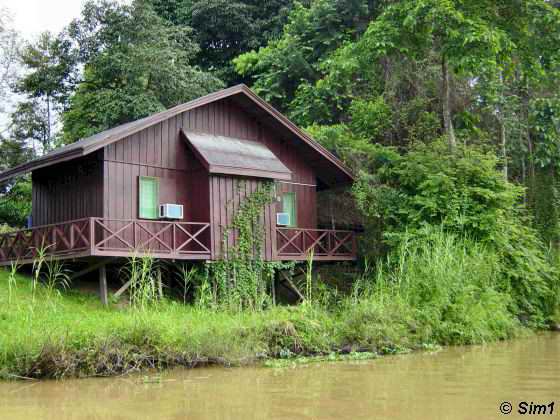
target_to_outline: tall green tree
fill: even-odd
[[[19,103],[14,111],[11,115],[11,137],[21,145],[31,144],[35,155],[39,155],[43,153],[48,152],[53,145],[51,134],[54,122],[49,111],[48,103],[37,99],[29,99]]]
[[[41,34],[37,42],[25,45],[21,53],[21,61],[27,70],[26,74],[17,81],[17,91],[27,96],[26,100],[19,105],[14,115],[20,135],[27,131],[30,139],[40,140],[44,151],[48,151],[53,145],[55,135],[56,119],[56,114],[65,109],[70,93],[74,87],[76,66],[77,62],[69,40],[45,32]]]
[[[0,8],[0,98],[5,102],[12,89],[12,85],[18,74],[18,58],[21,41],[19,36],[12,26],[12,19],[9,10],[5,8]]]
[[[312,86],[323,77],[332,54],[345,44],[354,40],[366,29],[368,24],[377,12],[376,2],[364,0],[315,0],[310,5],[296,4],[291,12],[287,23],[280,38],[271,40],[265,47],[243,54],[234,60],[238,72],[245,77],[253,79],[253,88],[261,95],[280,109],[289,113],[294,107],[291,103],[306,86]],[[326,107],[317,102],[316,106]]]
[[[495,14],[499,8],[498,2],[481,0],[476,2],[466,2],[451,0],[426,0],[414,1],[404,0],[389,5],[377,19],[371,23],[368,29],[356,46],[356,50],[373,60],[378,60],[383,57],[398,54],[417,60],[430,55],[434,56],[441,65],[441,92],[440,97],[443,126],[451,151],[456,147],[457,141],[454,127],[452,102],[454,86],[453,75],[459,75],[465,78],[474,78],[482,74],[495,73],[499,61],[505,59],[513,46],[504,28],[497,25]]]
[[[395,146],[404,154],[417,143],[428,143],[445,134],[451,151],[460,143],[477,145],[495,150],[500,157],[499,165],[504,176],[528,186],[525,201],[533,211],[543,236],[560,230],[551,228],[550,224],[556,225],[557,181],[556,168],[559,133],[557,106],[559,23],[558,4],[544,0],[511,1],[403,0],[373,4],[347,1],[344,10],[336,9],[344,2],[333,0],[315,0],[308,6],[294,7],[281,37],[262,48],[242,55],[235,60],[237,71],[253,80],[253,88],[301,125],[305,126],[321,141],[355,168],[375,172],[376,162],[371,156],[373,143]]]
[[[27,217],[30,213],[31,209],[31,183],[29,177],[23,177],[0,183],[0,225],[6,224],[10,226],[22,227],[26,225]],[[0,137],[0,171],[12,168],[31,159],[34,155],[32,150],[26,141],[12,137]]]
[[[202,1],[192,0],[150,0],[158,14],[175,25],[185,25],[193,28],[194,40],[201,46],[195,60],[205,69],[213,72],[228,85],[243,82],[244,78],[235,72],[232,61],[238,55],[264,45],[270,40],[280,35],[289,11],[293,5],[293,0],[270,0],[265,2],[257,0],[206,0]]]
[[[67,111],[63,115],[64,131],[64,142],[70,142],[114,126],[134,120],[211,92],[223,86],[221,81],[201,69],[192,62],[199,51],[197,44],[192,39],[192,30],[188,27],[170,24],[158,16],[147,1],[137,0],[130,5],[121,5],[111,2],[88,2],[84,8],[81,18],[72,23],[68,32],[70,37],[78,46],[78,55],[84,66],[83,77],[76,90],[70,99]]]

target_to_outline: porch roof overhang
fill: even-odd
[[[184,139],[197,158],[210,173],[265,178],[290,181],[292,173],[273,153],[266,145],[258,142],[242,139],[192,131],[181,130]]]

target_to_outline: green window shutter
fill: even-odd
[[[139,179],[139,218],[150,219],[158,219],[159,193],[159,179],[155,177],[140,176]]]
[[[296,192],[290,192],[288,193],[284,193],[282,197],[283,211],[284,213],[288,213],[290,216],[290,222],[289,227],[297,227],[297,213]]]

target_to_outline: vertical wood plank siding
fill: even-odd
[[[212,222],[215,229],[198,238],[206,243],[214,242],[214,258],[226,251],[221,249],[223,229],[230,224],[244,198],[258,188],[262,180],[228,176],[210,176],[194,156],[181,137],[180,129],[191,130],[262,142],[292,171],[292,183],[278,183],[277,193],[296,192],[297,198],[298,226],[305,228],[315,228],[317,223],[316,206],[316,175],[299,152],[293,148],[293,139],[285,139],[247,112],[230,97],[182,113],[154,125],[107,146],[102,151],[89,157],[67,163],[63,163],[44,171],[39,170],[33,173],[33,225],[52,223],[90,216],[100,216],[106,219],[138,219],[138,176],[154,176],[160,179],[160,203],[175,203],[184,205],[184,222]],[[281,211],[281,203],[275,202],[264,211],[266,258],[271,260],[275,243],[273,236],[276,211]],[[91,168],[83,173],[74,169],[76,164]],[[123,222],[113,222],[110,229],[119,229]],[[171,232],[164,232],[161,239],[170,239]],[[233,238],[227,243],[227,249],[233,245]],[[141,239],[147,233],[137,232]]]
[[[62,222],[88,217],[101,217],[103,213],[102,151],[86,157],[68,162],[61,163],[53,167],[34,171],[32,175],[32,226],[37,226]]]
[[[184,221],[211,222],[214,228],[211,232],[206,232],[200,239],[207,243],[213,242],[216,258],[234,245],[235,235],[231,235],[226,245],[226,249],[222,249],[223,230],[230,225],[244,198],[258,187],[262,181],[252,178],[245,178],[226,176],[209,176],[180,136],[180,129],[192,130],[262,142],[293,172],[293,183],[310,185],[278,184],[277,192],[296,192],[297,200],[298,223],[301,228],[316,228],[316,192],[313,186],[316,182],[316,175],[300,155],[290,146],[291,142],[284,141],[230,99],[226,99],[185,112],[106,147],[105,152],[105,197],[104,217],[111,219],[138,219],[138,177],[143,175],[160,177],[160,202],[178,203],[184,206]],[[264,211],[266,259],[272,259],[274,242],[273,233],[276,211],[281,211],[281,205],[276,201]]]

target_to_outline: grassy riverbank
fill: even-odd
[[[441,237],[430,248],[421,252],[407,251],[405,259],[392,265],[392,269],[379,268],[355,279],[352,293],[342,296],[312,291],[306,303],[292,307],[278,306],[263,310],[230,311],[189,305],[165,299],[145,307],[122,305],[101,306],[96,296],[69,291],[58,293],[38,284],[34,294],[31,279],[19,275],[9,288],[8,272],[0,273],[0,374],[1,378],[40,377],[58,378],[76,376],[115,375],[139,369],[207,364],[236,365],[271,359],[288,359],[292,357],[337,355],[360,351],[371,356],[432,347],[436,345],[471,344],[512,338],[540,325],[519,322],[512,296],[500,290],[496,259],[483,249],[449,237]]]
[[[372,356],[433,347],[439,345],[474,344],[507,339],[557,322],[559,287],[555,269],[540,283],[529,283],[527,288],[517,276],[514,284],[502,257],[490,248],[437,230],[430,230],[427,237],[403,242],[385,262],[379,260],[374,268],[368,266],[347,283],[344,291],[317,278],[308,277],[304,286],[305,301],[297,306],[273,306],[268,302],[262,308],[248,309],[233,305],[237,294],[222,304],[213,297],[212,277],[204,276],[190,285],[194,290],[193,305],[169,298],[146,300],[146,292],[130,304],[111,304],[107,309],[101,305],[97,296],[70,290],[59,291],[53,285],[66,283],[46,274],[33,288],[33,279],[0,271],[0,378],[53,378],[120,374],[141,369],[208,364],[232,365],[253,363],[258,361],[312,356],[333,357],[354,352]],[[135,276],[140,286],[134,287],[137,293],[152,285],[158,274],[150,269],[148,260]],[[255,293],[263,293],[260,286]]]
[[[12,292],[12,303],[8,304],[7,274],[1,273],[0,285],[0,378],[35,377],[57,378],[76,376],[111,375],[152,367],[193,366],[204,364],[232,365],[253,363],[261,359],[344,353],[355,351],[381,354],[426,347],[436,342],[428,325],[410,317],[410,313],[396,303],[379,307],[362,302],[355,305],[346,304],[336,311],[330,311],[318,306],[279,307],[259,312],[228,313],[206,309],[199,309],[173,302],[162,302],[148,310],[140,311],[132,308],[102,307],[95,296],[74,292],[51,296],[44,288],[37,289],[34,304],[30,278],[18,277],[18,285]],[[517,328],[513,323],[505,328],[499,339],[517,334]],[[475,341],[485,340],[482,335]]]

